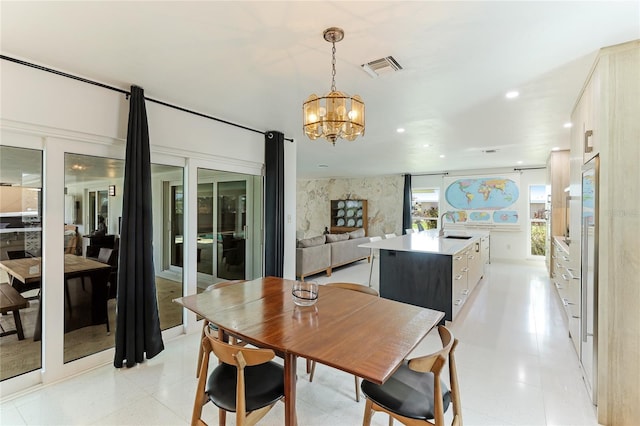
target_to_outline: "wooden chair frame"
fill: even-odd
[[[205,292],[224,287],[245,282],[245,280],[232,280],[218,283],[210,285],[205,289]],[[199,348],[198,360],[196,370],[196,378],[199,378],[200,371],[200,367],[202,362],[203,354],[203,347],[201,344]],[[206,334],[205,335],[206,329],[210,328],[210,322],[204,318],[203,324],[203,328],[201,334],[201,341],[205,338]],[[242,343],[238,341],[234,336],[230,336],[230,340],[231,344],[244,346],[247,343]]]
[[[275,356],[275,352],[270,349],[257,349],[241,347],[224,342],[214,336],[211,329],[207,328],[204,331],[205,336],[202,340],[203,357],[201,364],[191,424],[195,426],[208,426],[202,419],[202,407],[209,401],[205,391],[208,378],[208,368],[211,351],[215,354],[219,361],[237,367],[236,414],[236,426],[253,426],[268,413],[275,403],[248,413],[246,411],[244,367],[263,364],[272,360]],[[226,424],[226,411],[219,408],[220,424]]]
[[[450,390],[453,413],[452,426],[463,426],[462,418],[458,379],[454,352],[458,342],[447,328],[439,325],[438,330],[443,347],[441,350],[428,355],[409,360],[409,369],[420,372],[432,372],[434,381],[434,395],[442,395],[440,375],[447,359],[449,363]],[[363,422],[363,426],[371,425],[371,419],[374,412],[383,412],[389,414],[389,426],[393,426],[394,418],[405,425],[412,426],[417,425],[422,426],[426,425],[444,426],[444,411],[442,398],[435,398],[434,405],[434,422],[406,417],[389,411],[367,398]]]

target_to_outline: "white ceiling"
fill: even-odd
[[[362,176],[445,171],[494,167],[522,167],[543,165],[552,147],[569,148],[569,130],[562,127],[570,118],[571,111],[599,48],[640,38],[640,1],[466,2],[402,1],[350,2],[215,2],[211,1],[189,2],[61,2],[1,1],[1,53],[126,89],[132,84],[143,86],[147,96],[261,130],[280,130],[297,144],[298,177]],[[334,25],[345,29],[345,39],[337,45],[337,90],[362,96],[366,104],[367,135],[352,142],[339,140],[335,147],[323,141],[309,141],[302,133],[301,103],[310,93],[324,94],[330,90],[331,45],[322,38],[323,29]],[[405,70],[373,79],[359,65],[391,54]],[[509,101],[504,95],[509,90],[519,90],[520,97]],[[483,154],[485,149],[498,149],[496,154]],[[407,129],[403,134],[396,133],[398,126]]]

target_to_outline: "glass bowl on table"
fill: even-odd
[[[317,301],[318,297],[318,283],[311,281],[297,281],[293,284],[292,291],[292,295],[294,303],[299,306],[310,306],[314,305]]]

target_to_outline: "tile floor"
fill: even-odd
[[[451,329],[460,341],[457,353],[464,425],[597,425],[594,409],[588,399],[575,352],[567,335],[559,304],[547,277],[543,263],[510,264],[495,262],[487,267],[487,273]],[[117,370],[107,365],[78,376],[5,401],[0,404],[0,425],[189,425],[194,395],[198,334],[194,333],[165,342],[166,350],[154,359],[134,368]],[[299,362],[298,407],[299,425],[360,425],[365,401],[354,402],[353,376],[318,364],[314,382],[309,384],[303,361]],[[321,283],[344,281],[367,283],[370,267],[365,261],[334,271],[332,277],[318,276],[311,278]],[[283,407],[279,403],[260,424],[283,425]],[[438,339],[431,334],[416,350],[416,354],[429,353]],[[217,411],[209,403],[203,412],[209,424],[217,424]],[[374,425],[387,425],[387,417],[377,413],[373,418]],[[373,286],[377,288],[377,278],[374,272]],[[227,424],[235,424],[230,415]]]

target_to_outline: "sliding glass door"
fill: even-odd
[[[253,279],[262,275],[262,177],[203,169],[198,169],[198,246],[197,255],[198,284],[201,289],[216,282],[237,279]]]

